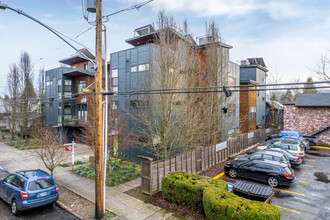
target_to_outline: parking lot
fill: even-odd
[[[299,168],[294,169],[297,178],[295,183],[290,186],[286,186],[275,188],[273,188],[274,196],[272,200],[272,204],[278,206],[282,214],[282,219],[330,219],[330,184],[325,181],[318,181],[314,173],[319,172],[323,172],[330,180],[330,158],[328,157],[317,156],[308,154]],[[238,180],[229,178],[221,173],[220,173],[217,177],[229,182],[233,183]],[[326,150],[330,153],[330,149]]]

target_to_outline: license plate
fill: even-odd
[[[47,192],[42,192],[44,193],[40,193],[40,197],[48,195],[47,194]]]

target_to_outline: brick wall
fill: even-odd
[[[296,107],[293,105],[284,105],[284,130],[293,130],[300,131],[304,135],[311,135],[329,126],[330,124],[330,108],[312,108]],[[329,130],[324,132],[319,135],[320,140],[324,141],[329,143],[330,139],[330,134]]]

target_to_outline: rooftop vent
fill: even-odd
[[[197,37],[197,41],[199,46],[200,46],[212,43],[216,41],[213,36],[204,36],[200,37]]]
[[[135,29],[134,33],[135,37],[137,34],[137,36],[141,36],[152,33],[153,32],[155,32],[155,30],[152,25],[148,24],[150,25],[146,25],[146,26]]]

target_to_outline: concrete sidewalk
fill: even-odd
[[[140,185],[140,179],[136,179],[126,183],[112,187],[106,187],[106,208],[118,216],[114,219],[130,219],[134,220],[153,219],[168,219],[166,220],[179,219],[168,212],[160,208],[144,202],[126,194],[124,192],[136,187]],[[35,169],[42,169],[47,170],[41,161],[33,156],[32,151],[24,150],[24,151],[16,149],[0,142],[0,167],[12,172],[20,170]],[[94,202],[95,198],[95,185],[93,181],[75,174],[71,172],[69,168],[56,167],[54,174],[54,177],[57,182],[74,192],[89,200]],[[91,152],[84,146],[78,146],[75,150],[75,160],[86,160]]]

